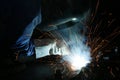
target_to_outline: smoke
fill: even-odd
[[[87,65],[89,62],[90,64],[91,59],[90,54],[90,47],[86,45],[87,37],[85,35],[87,31],[86,26],[79,22],[82,21],[86,21],[89,13],[90,12],[86,13],[80,18],[76,17],[78,18],[72,18],[72,21],[77,22],[73,25],[66,25],[66,23],[64,23],[61,25],[55,27],[60,27],[60,30],[59,28],[51,31],[52,34],[53,32],[53,35],[59,40],[57,40],[52,43],[41,48],[42,47],[37,47],[39,48],[36,52],[38,56],[37,58],[39,58],[50,54],[54,54],[54,55],[56,54],[61,55],[63,56],[63,60],[67,61],[71,66],[70,65],[71,69],[71,70],[76,71],[81,71],[81,69]],[[46,49],[43,49],[44,48]],[[42,55],[43,54],[45,55]]]
[[[91,58],[90,55],[90,48],[85,44],[87,39],[85,35],[86,30],[84,25],[83,25],[80,23],[77,24],[71,27],[64,29],[56,31],[63,40],[67,48],[66,47],[67,51],[65,50],[66,49],[62,50],[63,56],[63,59],[69,63],[71,64],[71,68],[73,71],[77,71],[75,70],[79,71],[89,63],[90,63]],[[62,45],[61,49],[63,47]],[[63,55],[66,54],[67,53],[67,55]]]

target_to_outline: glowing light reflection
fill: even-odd
[[[71,64],[71,69],[74,71],[81,71],[81,69],[87,65],[89,63],[90,63],[91,58],[90,55],[90,50],[89,46],[88,46],[85,44],[86,38],[84,34],[80,33],[80,30],[84,29],[84,26],[83,25],[79,23],[80,24],[77,24],[72,27],[58,31],[56,32],[59,32],[61,34],[62,38],[65,42],[67,47],[68,47],[69,51],[69,55],[63,56],[63,59]]]

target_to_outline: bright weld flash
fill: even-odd
[[[71,69],[74,70],[80,70],[87,65],[88,62],[89,64],[89,61],[83,57],[81,57],[78,55],[73,55],[75,56],[71,56],[71,60],[70,61],[71,65]]]

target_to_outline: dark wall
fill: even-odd
[[[40,11],[41,1],[42,0],[0,0],[0,55],[5,55],[5,57],[8,53],[9,54],[10,47],[17,39],[22,33],[24,29],[32,20],[38,13]]]

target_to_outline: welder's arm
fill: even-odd
[[[40,25],[41,19],[41,13],[40,13],[29,23],[31,24],[28,24],[23,32],[23,33],[18,39],[14,45],[13,48],[17,51],[19,52],[19,56],[18,59],[22,57],[23,58],[25,59],[29,57],[30,56],[34,55],[35,53],[35,47],[31,39],[32,34],[35,28],[39,23]]]

